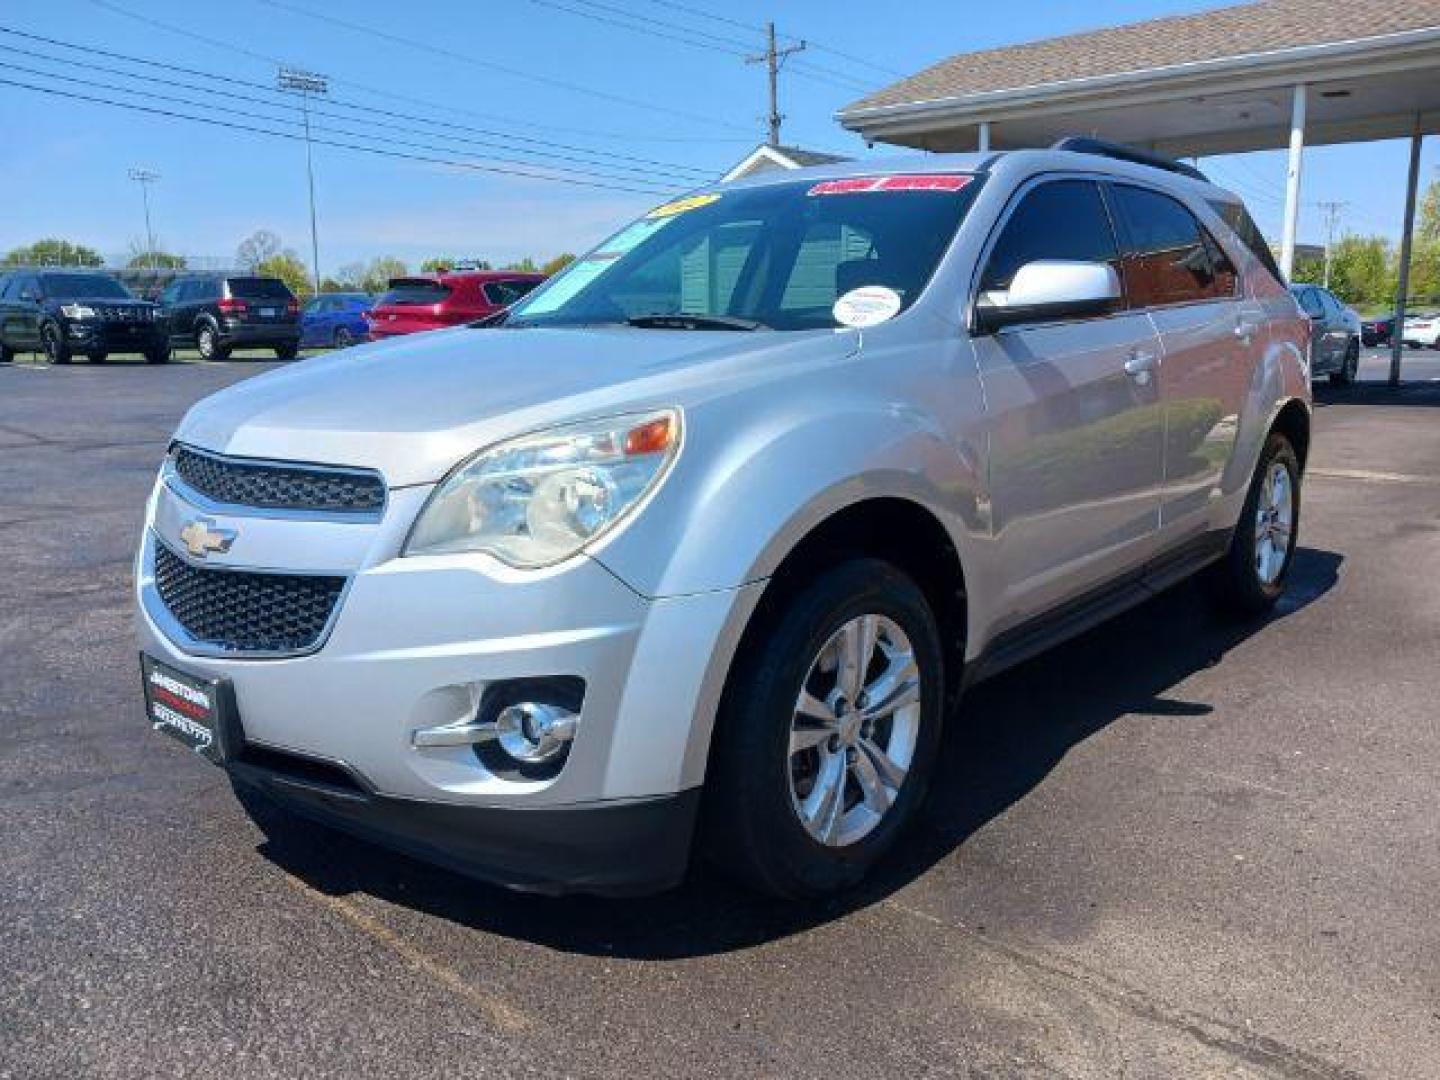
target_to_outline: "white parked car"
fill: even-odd
[[[1423,347],[1440,348],[1440,314],[1430,313],[1429,314],[1407,315],[1403,323],[1401,338],[1405,345],[1415,348]]]

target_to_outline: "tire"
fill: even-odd
[[[935,617],[918,585],[890,563],[866,558],[837,564],[794,593],[747,633],[720,707],[706,794],[703,842],[711,860],[760,891],[790,899],[821,897],[854,886],[894,844],[922,802],[939,745],[944,696],[942,651]],[[858,628],[874,627],[867,687],[902,676],[906,642],[918,670],[904,679],[912,700],[869,721],[843,704],[843,667],[838,649],[844,627]],[[824,722],[812,722],[796,711],[803,691]],[[862,774],[875,801],[865,800]],[[840,809],[838,814],[825,814],[826,805]]]
[[[56,323],[45,323],[41,329],[41,338],[42,348],[48,360],[53,364],[69,364],[72,359],[72,351],[64,343],[60,329]]]
[[[103,363],[108,359],[108,354],[103,352],[86,354],[89,362],[96,364]]]
[[[1359,345],[1352,341],[1348,347],[1340,369],[1330,375],[1331,384],[1337,385],[1348,386],[1354,383],[1358,371],[1359,355]]]
[[[10,346],[0,343],[0,363],[13,363],[16,356],[16,351]]]
[[[1297,541],[1301,506],[1301,476],[1297,457],[1289,441],[1281,434],[1271,432],[1260,458],[1239,521],[1235,527],[1227,555],[1207,572],[1211,597],[1223,613],[1252,618],[1270,610],[1284,593]],[[1283,535],[1283,549],[1273,542],[1279,535],[1274,526],[1284,521],[1284,513],[1275,497],[1276,470],[1284,470],[1288,487],[1288,532]],[[1271,523],[1270,541],[1262,552],[1257,542],[1263,514]]]
[[[354,336],[348,328],[342,326],[336,328],[333,335],[332,344],[334,349],[346,349],[354,344]]]
[[[274,350],[277,358],[282,361],[292,361],[297,358],[299,351],[299,346],[297,342],[289,344],[276,346]]]
[[[229,358],[230,348],[220,342],[217,330],[208,323],[204,323],[196,330],[196,346],[202,361],[208,362],[215,361],[223,361]]]
[[[147,363],[156,365],[169,363],[172,357],[172,352],[169,346],[162,346],[147,351],[143,354]]]

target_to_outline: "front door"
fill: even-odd
[[[1079,596],[1141,566],[1153,551],[1162,474],[1163,409],[1158,394],[1159,342],[1147,314],[1119,310],[1101,317],[1011,326],[973,339],[989,424],[989,477],[995,556],[1008,592],[1006,622],[1018,622]],[[1093,179],[1075,178],[1045,179],[1021,192],[983,264],[980,291],[1006,290],[1019,267],[1036,260],[1106,262],[1119,269],[1118,248],[1107,208]]]

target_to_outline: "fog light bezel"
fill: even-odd
[[[578,676],[548,676],[511,679],[489,684],[484,690],[476,715],[476,723],[494,730],[495,736],[476,744],[473,751],[487,771],[499,778],[519,781],[552,780],[560,774],[568,760],[579,732],[586,682]],[[550,711],[550,721],[559,726],[560,744],[541,760],[527,760],[512,753],[502,737],[500,718],[505,711],[525,706],[540,707]]]

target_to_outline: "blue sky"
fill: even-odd
[[[428,157],[454,156],[499,165],[479,128],[573,148],[555,151],[613,174],[598,182],[656,190],[726,169],[763,136],[763,71],[720,49],[696,48],[572,14],[578,0],[512,0],[504,4],[379,0],[225,0],[4,0],[0,26],[261,84],[274,80],[272,56],[328,74],[337,99],[462,126],[429,130],[400,118],[329,120],[329,125],[442,148],[391,148]],[[309,260],[303,145],[298,143],[103,107],[0,85],[0,251],[51,234],[119,253],[144,232],[139,189],[126,170],[142,165],[163,174],[152,190],[156,233],[169,250],[227,257],[247,233],[269,227]],[[808,74],[786,74],[782,86],[786,142],[860,156],[865,148],[833,121],[834,112],[862,94],[850,86],[887,82],[886,70],[908,74],[945,55],[1219,5],[1201,0],[1133,0],[995,5],[918,0],[887,9],[861,0],[680,0],[599,0],[587,9],[606,18],[605,8],[648,13],[652,30],[668,21],[718,39],[761,40],[740,26],[687,13],[698,8],[745,25],[775,18],[781,31],[878,64],[862,67],[832,52],[808,52]],[[322,270],[387,252],[412,261],[439,253],[502,260],[584,249],[660,196],[494,175],[471,168],[389,159],[323,146],[315,148]],[[1354,231],[1399,234],[1406,145],[1386,142],[1308,150],[1301,240],[1323,239],[1318,200],[1348,201],[1343,224]],[[1278,239],[1284,160],[1280,151],[1202,161],[1221,182],[1241,190],[1267,234]],[[127,80],[33,58],[35,51],[68,56],[63,49],[0,34],[0,57],[0,76],[118,99],[123,95],[15,72],[15,64],[121,85]],[[211,104],[175,108],[233,122],[280,126],[259,107],[171,87],[150,90]],[[431,44],[427,51],[324,23],[294,9],[325,13]],[[211,44],[120,13],[116,7],[216,40]],[[1433,177],[1440,157],[1434,138],[1427,141],[1423,177]],[[196,78],[155,69],[158,76],[192,83]],[[93,54],[91,65],[128,66]]]

